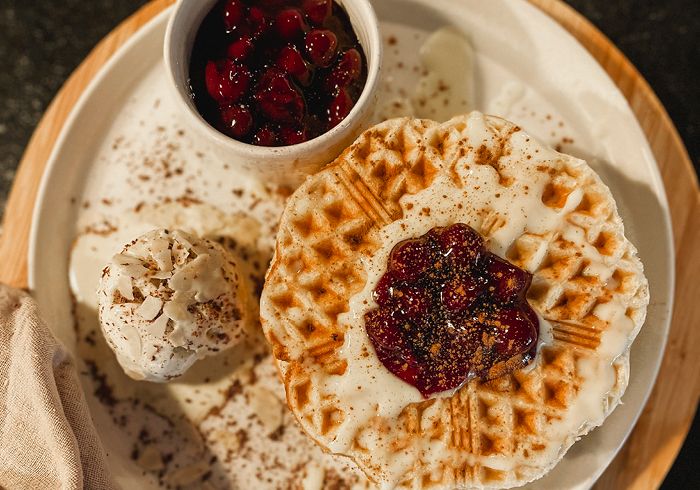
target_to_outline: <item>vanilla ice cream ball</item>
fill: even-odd
[[[100,323],[105,337],[127,375],[138,380],[164,382],[182,375],[199,359],[214,354],[238,344],[245,336],[246,309],[242,303],[246,297],[243,281],[234,257],[217,243],[176,230],[157,229],[140,236],[124,247],[104,269],[98,293]]]

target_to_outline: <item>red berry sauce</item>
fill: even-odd
[[[389,371],[418,389],[425,398],[435,393],[458,388],[472,378],[493,379],[528,364],[535,357],[539,328],[538,319],[525,297],[532,278],[531,274],[487,251],[482,237],[468,225],[458,223],[444,228],[435,228],[422,237],[403,241],[394,246],[389,258],[387,272],[380,278],[373,295],[379,307],[365,314],[366,330],[380,360]]]
[[[220,0],[204,20],[195,39],[190,65],[191,94],[200,113],[210,124],[224,134],[243,142],[261,146],[279,146],[297,144],[319,136],[340,123],[348,114],[357,101],[365,84],[367,75],[366,59],[346,13],[338,4],[331,0]]]

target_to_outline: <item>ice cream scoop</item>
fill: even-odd
[[[184,374],[198,359],[214,354],[238,344],[245,336],[246,307],[241,303],[246,298],[244,281],[240,275],[235,258],[218,243],[177,230],[156,229],[140,236],[125,246],[103,270],[98,295],[100,324],[107,341],[127,375],[138,380],[165,382]]]

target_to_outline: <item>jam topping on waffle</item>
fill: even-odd
[[[380,360],[390,372],[417,388],[425,398],[435,393],[458,388],[473,377],[488,380],[504,375],[529,363],[535,356],[539,329],[538,318],[525,297],[532,275],[486,250],[482,236],[467,225],[459,223],[443,228],[435,228],[422,237],[403,241],[394,246],[389,258],[387,271],[380,279],[374,292],[374,298],[379,307],[365,314],[366,330]]]

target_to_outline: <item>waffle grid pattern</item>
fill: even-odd
[[[451,397],[434,399],[407,406],[396,421],[375,420],[357,432],[351,455],[370,477],[381,479],[382,470],[370,448],[363,446],[364,432],[382,432],[396,455],[419,441],[444,445],[450,458],[439,461],[413,460],[399,488],[506,487],[524,483],[540,476],[550,468],[527,463],[538,454],[553,449],[545,436],[547,424],[564,418],[582,383],[579,362],[595,355],[608,324],[604,306],[612,300],[626,304],[632,338],[643,322],[648,291],[634,247],[626,240],[611,195],[590,168],[576,160],[563,157],[540,169],[550,178],[541,197],[544,206],[566,214],[566,230],[540,235],[525,231],[506,253],[509,260],[535,274],[528,298],[533,306],[553,326],[553,340],[541,349],[532,369],[520,370],[487,383],[470,382]],[[509,138],[520,129],[501,120],[488,118],[496,146],[474,148],[468,144],[466,117],[440,125],[426,121],[391,121],[369,130],[331,166],[310,179],[290,200],[278,238],[278,252],[269,273],[264,294],[263,324],[284,378],[290,406],[308,433],[324,446],[342,426],[345,417],[332,393],[318,393],[308,373],[322,368],[329,376],[344,374],[347,363],[338,353],[345,336],[336,316],[348,309],[347,299],[364,287],[365,280],[359,258],[378,249],[377,229],[403,216],[400,198],[426,188],[438,172],[447,172],[458,187],[462,184],[458,165],[468,153],[477,154],[476,163],[493,166],[503,187],[513,183],[506,167],[500,168],[499,159],[510,154]],[[617,380],[605,408],[606,415],[616,405],[626,386],[627,354],[615,360]],[[489,237],[503,225],[500,217],[485,209],[480,232]],[[487,463],[492,456],[509,458],[520,463],[505,471]],[[568,440],[557,441],[563,453],[579,434],[571,434]],[[597,267],[585,258],[594,252],[606,267]]]

